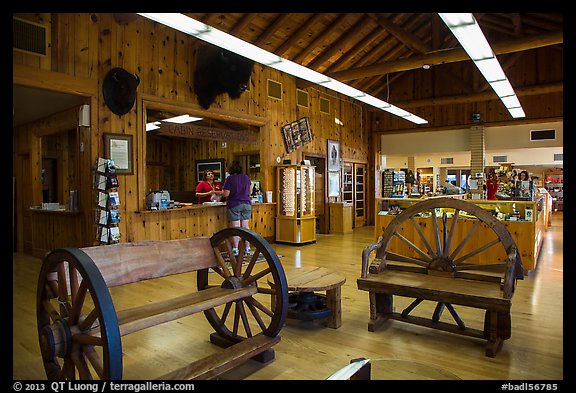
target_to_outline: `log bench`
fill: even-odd
[[[123,370],[121,337],[145,329],[197,313],[203,312],[214,331],[209,340],[225,349],[202,359],[196,359],[188,365],[163,375],[158,379],[209,379],[227,371],[251,358],[265,363],[274,358],[273,346],[280,341],[279,333],[285,322],[288,305],[288,292],[285,275],[278,256],[266,240],[254,232],[243,228],[226,228],[209,237],[196,237],[176,240],[146,241],[80,248],[64,248],[51,251],[43,260],[37,287],[37,326],[42,359],[48,379],[122,379]],[[119,310],[115,309],[109,288],[116,286],[188,272],[196,272],[196,290],[182,296]],[[232,240],[235,236],[240,238],[238,257],[232,253]],[[245,253],[246,242],[250,243],[253,254]],[[274,289],[269,289],[268,282],[274,282]]]
[[[463,335],[487,340],[485,356],[495,357],[505,340],[511,337],[511,317],[510,313],[516,281],[524,276],[520,253],[512,237],[503,224],[491,214],[474,204],[448,197],[425,199],[408,208],[395,217],[383,232],[377,243],[369,245],[363,250],[361,277],[357,279],[358,288],[369,292],[370,312],[369,331],[375,331],[387,320],[391,319]],[[473,328],[466,325],[455,309],[455,305],[485,310],[483,329]],[[500,248],[500,257],[491,264],[479,264],[467,263],[472,258],[493,247]],[[437,303],[430,318],[410,314],[425,301]],[[394,295],[414,299],[402,312],[395,311],[393,300]],[[491,236],[479,239],[473,236],[481,224],[491,229]],[[457,220],[471,220],[470,229],[467,233],[457,233]],[[409,246],[399,253],[391,245],[394,238]],[[447,309],[455,323],[440,321],[444,309]],[[465,244],[474,244],[472,251],[462,255]],[[422,230],[429,224],[434,230]],[[438,211],[444,211],[441,216],[436,215]],[[416,219],[429,216],[428,220]],[[465,218],[460,217],[461,212]]]

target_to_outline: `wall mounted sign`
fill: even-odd
[[[245,131],[240,131],[228,129],[202,126],[191,124],[179,124],[162,122],[159,129],[151,132],[162,135],[199,139],[233,142],[244,143],[256,143],[259,139],[259,134],[255,132]]]
[[[309,123],[308,119],[305,117],[298,120],[288,124],[284,125],[281,129],[281,131],[287,153],[290,153],[295,150],[309,143],[313,140],[313,135]]]

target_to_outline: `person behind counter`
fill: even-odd
[[[488,174],[488,179],[486,180],[487,200],[496,200],[496,194],[498,190],[499,184],[499,180],[494,168],[490,168]]]
[[[252,184],[248,175],[242,173],[242,168],[237,160],[232,162],[228,170],[230,174],[225,180],[222,194],[227,200],[227,215],[232,227],[238,227],[249,228],[249,223],[252,208],[251,201],[251,192]],[[236,257],[238,254],[238,247],[239,237],[234,237],[233,252]],[[250,255],[250,245],[247,241],[245,252]]]
[[[527,171],[526,170],[522,170],[519,175],[518,180],[523,181],[530,181],[529,175]]]
[[[201,204],[205,202],[220,201],[223,192],[222,189],[222,183],[214,181],[214,173],[208,169],[204,174],[204,180],[197,184],[196,191],[196,196],[198,200],[198,204]]]

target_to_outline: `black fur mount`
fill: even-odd
[[[211,45],[203,45],[198,48],[196,67],[194,74],[194,88],[199,103],[204,109],[208,109],[218,96],[226,92],[231,99],[238,99],[247,88],[252,71],[254,61],[224,49]]]

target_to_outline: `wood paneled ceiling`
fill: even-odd
[[[446,99],[446,104],[464,102],[481,98],[482,94],[491,94],[491,90],[476,69],[477,76],[465,78],[453,72],[446,64],[460,62],[468,62],[470,67],[475,67],[452,34],[436,13],[189,13],[187,15],[297,63],[330,76],[372,95],[396,104],[389,92],[412,72],[424,72],[423,67],[431,66],[427,72],[442,83],[435,83],[431,90],[402,102],[404,108],[441,102]],[[563,13],[474,13],[476,18],[505,71],[518,62],[522,62],[525,52],[550,47],[562,54],[563,48]],[[562,91],[562,72],[544,64],[533,72],[539,73],[523,80],[533,81],[527,85],[508,76],[517,92],[528,88],[531,95]],[[446,95],[439,87],[448,84],[460,93]]]

